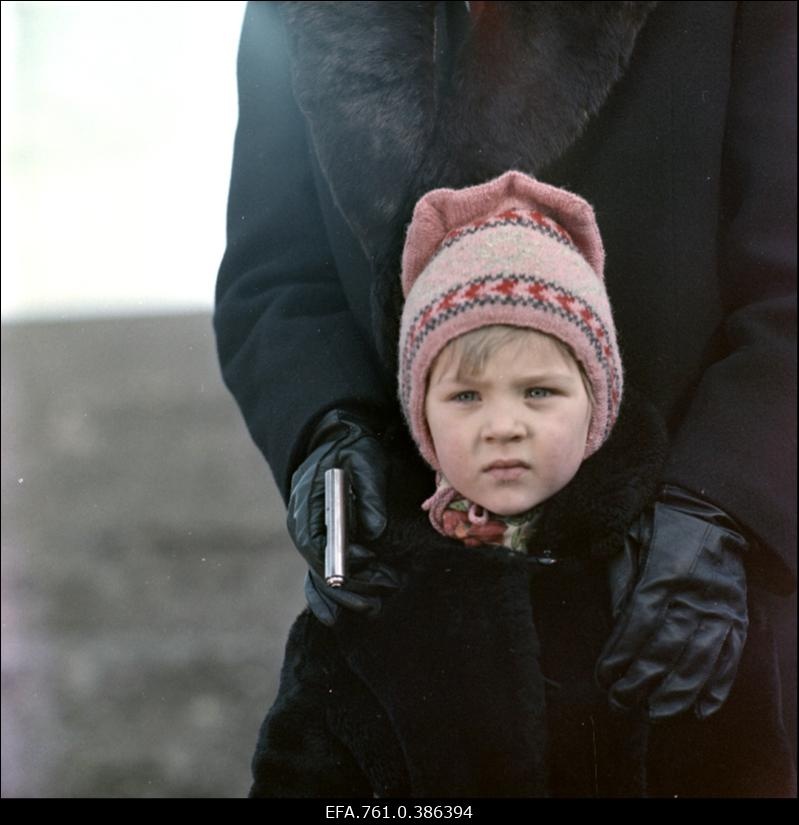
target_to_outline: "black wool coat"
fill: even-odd
[[[316,421],[331,407],[364,407],[391,421],[397,416],[395,360],[399,257],[404,231],[417,198],[433,187],[473,185],[514,168],[576,192],[593,203],[607,252],[606,278],[628,382],[654,403],[667,425],[668,445],[660,480],[683,487],[725,509],[745,530],[752,546],[747,558],[752,623],[745,656],[771,651],[756,633],[762,587],[779,594],[792,591],[795,580],[795,175],[795,4],[706,2],[630,3],[491,2],[475,24],[462,3],[408,2],[248,4],[239,53],[239,117],[228,211],[228,244],[219,274],[215,323],[222,372],[285,497]],[[746,753],[758,725],[725,739],[734,758]],[[675,764],[685,764],[684,751],[703,752],[675,734]],[[776,689],[755,718],[768,719],[780,710]],[[423,499],[433,481],[422,473],[413,494]],[[772,685],[774,672],[764,663],[760,681]]]
[[[627,526],[653,498],[665,452],[665,434],[658,414],[631,391],[626,394],[618,424],[606,445],[583,464],[573,481],[546,503],[530,557],[499,546],[469,547],[435,533],[416,493],[428,474],[403,434],[386,435],[391,462],[389,527],[373,549],[405,578],[402,590],[386,599],[378,617],[343,616],[333,628],[324,627],[306,610],[296,621],[288,641],[278,696],[263,724],[253,762],[252,797],[532,797],[741,796],[787,795],[791,788],[791,762],[784,730],[774,705],[776,672],[770,630],[756,609],[752,616],[750,643],[731,697],[709,725],[690,716],[652,727],[641,716],[613,714],[593,678],[594,665],[612,625],[605,559],[623,548]],[[756,724],[757,740],[740,749],[740,730]]]

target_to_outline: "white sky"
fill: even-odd
[[[236,116],[235,63],[244,2],[2,2],[2,319],[12,320],[211,309],[217,267],[224,249],[225,211]]]

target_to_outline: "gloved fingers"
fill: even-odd
[[[380,598],[385,595],[390,595],[399,589],[400,585],[398,581],[382,570],[374,571],[369,570],[357,577],[347,577],[343,588],[335,588],[339,590],[345,589],[360,596]]]
[[[642,607],[634,595],[616,623],[598,659],[595,670],[595,679],[600,687],[607,690],[621,679],[660,626],[660,614],[646,606]]]
[[[645,565],[641,573],[641,579],[646,581],[648,586],[656,591],[662,591],[661,585],[680,581],[689,582],[695,581],[697,560],[708,546],[712,546],[713,526],[698,518],[691,518],[660,503],[656,502]]]
[[[384,564],[374,560],[374,554],[370,553],[368,558],[360,563],[354,563],[350,565],[345,584],[346,588],[354,592],[366,595],[376,595],[389,594],[397,590],[401,585],[400,576],[393,570]],[[350,551],[359,549],[360,545],[350,545]]]
[[[613,618],[618,618],[628,602],[637,578],[637,563],[639,547],[633,535],[628,534],[623,550],[610,559],[607,567],[609,587],[611,595],[611,610]]]
[[[382,592],[392,592],[400,586],[400,580],[397,574],[389,567],[378,561],[375,553],[363,545],[350,543],[346,550],[347,573],[344,588],[367,595],[378,595]]]
[[[339,608],[337,604],[328,598],[316,585],[310,569],[306,575],[304,586],[306,601],[311,611],[318,620],[323,624],[327,626],[333,626],[338,618]]]
[[[341,452],[340,457],[343,466],[347,469],[355,500],[356,524],[352,525],[351,534],[363,541],[373,541],[381,536],[387,524],[387,473],[386,460],[382,449],[377,441],[371,438],[362,438]]]
[[[359,594],[344,588],[330,588],[323,584],[327,598],[341,607],[354,612],[371,616],[375,616],[379,613],[382,606],[382,601],[379,597]]]
[[[705,685],[694,707],[695,715],[700,719],[705,719],[716,713],[726,701],[731,691],[737,672],[746,639],[746,629],[732,626],[720,653],[715,672]]]
[[[296,546],[311,567],[318,570],[322,570],[326,537],[324,498],[324,482],[325,460],[330,452],[330,445],[323,445],[311,454],[293,475],[287,514],[287,528]]]
[[[625,550],[626,559],[620,561],[618,568],[611,568],[609,572],[613,614],[618,614],[610,635],[597,662],[594,675],[598,685],[606,690],[619,680],[659,628],[663,615],[668,609],[669,591],[658,586],[669,579],[659,568],[658,554],[651,553],[651,545],[640,545],[637,560],[633,566],[633,547],[629,546],[632,541],[645,535],[652,543],[660,525],[643,524],[637,534],[628,535]],[[631,590],[625,593],[620,579],[613,580],[616,572],[620,575],[638,575],[639,581]]]
[[[347,573],[344,588],[360,595],[377,596],[393,592],[399,588],[401,583],[400,578],[396,572],[384,564],[376,560],[375,553],[362,545],[356,544],[349,544],[347,548]]]
[[[354,571],[362,569],[376,558],[375,553],[363,545],[351,543],[347,545],[347,563],[350,569]]]
[[[720,575],[717,567],[702,564],[701,544],[712,530],[712,526],[699,524],[679,525],[668,514],[655,523],[651,545],[645,553],[639,581],[618,618],[597,664],[596,673],[597,682],[606,689],[621,678],[633,661],[643,658],[672,659],[675,653],[674,644],[680,645],[679,632],[675,626],[681,616],[695,614],[695,622],[707,612],[709,598],[713,600],[718,610],[732,599],[737,600],[737,593],[724,588],[728,580]],[[676,561],[671,558],[674,544],[655,544],[659,541],[679,542],[681,529],[687,532],[691,547],[698,547]],[[653,642],[663,649],[661,653],[645,651]],[[675,642],[670,635],[675,631],[678,635]]]
[[[667,611],[663,619],[648,629],[648,638],[633,657],[624,661],[611,657],[610,662],[615,668],[608,691],[611,707],[620,710],[643,706],[672,671],[696,629],[699,618],[683,606],[677,605]],[[604,675],[608,676],[611,672],[609,668]]]
[[[381,607],[381,600],[377,597],[358,594],[346,589],[330,587],[313,570],[309,570],[306,577],[305,590],[306,599],[312,612],[324,624],[331,626],[337,621],[341,608],[371,616],[377,615]]]
[[[667,676],[651,694],[648,701],[650,719],[658,719],[672,717],[687,711],[694,705],[701,692],[715,671],[729,632],[729,623],[720,621],[714,617],[703,617],[690,637],[686,639],[681,654],[668,671]]]

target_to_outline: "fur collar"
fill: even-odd
[[[473,25],[463,3],[405,2],[328,3],[324,2],[283,2],[282,9],[287,31],[295,97],[308,122],[311,141],[334,200],[361,245],[375,273],[372,306],[375,343],[386,367],[393,372],[402,299],[397,274],[406,225],[418,198],[433,188],[475,185],[513,168],[534,175],[561,155],[577,140],[625,71],[641,29],[657,2],[491,2]]]
[[[452,30],[453,8],[465,17],[465,4],[425,2],[371,2],[361,3],[283,2],[283,8],[292,59],[292,75],[296,98],[307,119],[316,154],[337,203],[371,260],[379,258],[397,221],[421,195],[435,187],[475,185],[512,168],[534,174],[565,151],[577,139],[625,71],[639,33],[656,2],[491,2],[474,26],[465,21],[463,42],[450,45],[451,61],[440,50],[448,20]]]

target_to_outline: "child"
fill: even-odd
[[[445,534],[444,514],[458,491],[469,499],[471,490],[487,499],[471,502],[496,514],[517,516],[560,491],[608,436],[618,412],[622,390],[622,371],[610,308],[603,282],[604,252],[592,208],[580,197],[511,171],[490,183],[456,192],[444,190],[433,191],[419,201],[406,238],[402,279],[405,297],[400,340],[400,396],[404,412],[423,458],[439,473],[439,492],[428,502],[434,527]],[[480,464],[514,458],[541,425],[545,430],[535,437],[536,466],[485,470]],[[490,333],[499,324],[516,331],[517,353],[497,347],[504,339]],[[471,337],[473,349],[482,339],[485,365],[456,358]],[[469,404],[458,393],[474,393],[474,381],[483,377],[491,382],[491,400],[476,393]],[[513,416],[518,433],[491,433],[492,424],[512,426],[510,421],[491,422],[493,414]],[[540,385],[524,386],[524,377],[544,382]],[[535,391],[537,400],[523,398],[528,391]],[[521,444],[518,450],[508,443],[511,437]],[[479,446],[459,441],[482,440]],[[486,433],[470,431],[488,426]],[[475,375],[463,375],[468,366]]]
[[[264,722],[254,761],[253,796],[451,796],[634,795],[642,792],[644,729],[635,718],[612,717],[593,680],[593,665],[610,628],[610,598],[605,580],[605,558],[621,550],[627,529],[654,495],[664,444],[658,418],[644,405],[627,401],[621,418],[622,370],[603,274],[604,253],[593,211],[583,199],[512,171],[493,181],[470,189],[432,191],[418,203],[408,230],[402,265],[404,304],[400,341],[399,391],[402,408],[419,453],[436,472],[436,489],[425,503],[410,493],[429,472],[408,451],[401,432],[385,434],[393,455],[389,528],[372,550],[404,576],[404,588],[386,600],[378,617],[344,615],[333,628],[322,627],[306,610],[291,629],[278,699]],[[421,504],[436,532],[424,525]]]

